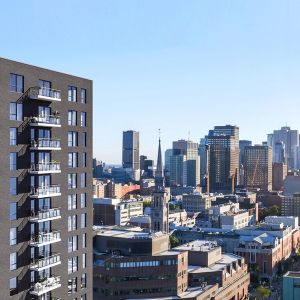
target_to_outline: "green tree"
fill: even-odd
[[[169,239],[171,247],[172,248],[179,246],[179,242],[178,238],[174,237],[176,236],[170,235]]]
[[[260,297],[260,299],[266,298],[270,296],[271,292],[270,289],[267,288],[262,286],[260,286],[256,288],[256,291]]]

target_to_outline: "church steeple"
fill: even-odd
[[[155,179],[155,191],[158,192],[163,192],[164,190],[164,179],[162,162],[161,145],[161,140],[159,136],[158,154],[157,159],[157,165]]]

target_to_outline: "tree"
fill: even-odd
[[[179,246],[179,241],[175,236],[171,235],[170,235],[169,239],[171,247],[172,248]]]
[[[267,288],[262,286],[258,286],[260,287],[257,287],[256,291],[260,297],[261,299],[269,297],[271,293],[270,289]]]

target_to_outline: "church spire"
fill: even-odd
[[[164,179],[162,162],[161,145],[161,140],[159,135],[158,155],[157,158],[157,163],[155,179],[155,190],[158,191],[164,191]],[[160,133],[160,130],[159,131]]]

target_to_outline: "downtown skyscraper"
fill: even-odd
[[[1,253],[0,262],[2,273],[0,281],[0,299],[11,299],[15,300],[36,299],[42,300],[55,299],[65,299],[92,300],[92,201],[92,103],[93,99],[92,82],[93,81],[0,58],[0,88],[1,92],[0,111],[0,138],[2,142],[1,152],[0,211],[1,226],[0,235],[1,242],[0,249]]]

